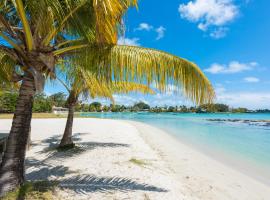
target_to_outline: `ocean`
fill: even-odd
[[[249,113],[239,114],[229,114],[225,113],[220,114],[192,113],[154,113],[142,112],[134,113],[125,112],[121,113],[82,113],[81,116],[88,116],[100,118],[118,119],[125,120],[132,120],[142,122],[164,130],[182,142],[189,145],[214,158],[214,159],[221,160],[230,166],[235,168],[264,182],[270,183],[270,113],[262,114]],[[268,122],[263,120],[269,120]]]

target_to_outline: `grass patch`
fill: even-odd
[[[32,116],[32,118],[37,119],[42,119],[59,118],[65,118],[68,116],[66,115],[50,113],[33,113]],[[13,114],[0,114],[0,119],[11,119],[13,118]],[[75,113],[74,116],[76,118],[95,118],[90,116],[89,117],[87,116],[81,116],[81,114],[79,113]]]
[[[0,114],[0,119],[12,119],[13,118],[13,114]]]
[[[130,159],[129,162],[130,162],[137,165],[142,166],[147,165],[147,163],[145,161],[134,158]]]
[[[44,118],[66,118],[66,115],[62,115],[50,113],[33,113],[32,116],[32,118],[37,118],[35,119]],[[0,114],[0,119],[11,119],[13,118],[13,114]]]
[[[38,182],[27,182],[22,186],[13,191],[8,193],[4,196],[2,200],[48,200],[55,199],[54,191],[57,184],[56,182],[40,181],[36,181]]]

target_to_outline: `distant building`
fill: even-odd
[[[58,107],[53,106],[52,109],[52,113],[57,114],[68,114],[68,108]]]

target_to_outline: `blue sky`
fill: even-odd
[[[213,84],[216,89],[217,97],[217,101],[228,104],[235,107],[241,106],[251,108],[270,108],[270,14],[269,10],[270,4],[270,0],[170,0],[165,2],[161,0],[152,1],[146,0],[139,0],[139,10],[131,9],[125,18],[126,30],[125,36],[119,39],[120,44],[128,44],[154,48],[162,50],[190,60],[196,63],[202,69]],[[179,95],[175,95],[173,91],[165,94],[157,94],[152,96],[136,94],[124,95],[115,95],[116,102],[120,104],[132,104],[138,101],[144,101],[153,105],[174,105],[189,104],[189,102]],[[57,85],[46,87],[46,93],[52,93],[64,89]]]

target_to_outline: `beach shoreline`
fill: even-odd
[[[64,186],[56,192],[63,199],[161,199],[182,199],[191,200],[195,199],[214,200],[225,200],[229,199],[246,200],[267,200],[270,196],[269,187],[250,177],[237,171],[186,145],[164,131],[140,122],[121,120],[75,118],[74,123],[74,134],[75,142],[79,147],[81,151],[68,154],[53,151],[49,149],[58,143],[65,126],[65,119],[33,119],[32,124],[32,135],[33,147],[27,152],[26,171],[27,180],[34,180],[45,179],[50,181],[57,180]],[[0,132],[8,132],[11,126],[11,120],[0,120]],[[66,182],[73,183],[73,187],[65,187]],[[79,184],[77,180],[83,180],[84,187]],[[102,181],[97,183],[92,179]]]
[[[264,182],[259,181],[241,171],[226,165],[226,162],[222,162],[222,159],[215,159],[211,156],[210,158],[207,153],[198,151],[198,149],[181,141],[176,137],[160,129],[141,122],[129,121],[132,124],[138,129],[141,135],[147,143],[161,155],[164,160],[168,163],[175,173],[177,179],[186,185],[188,191],[190,188],[190,193],[194,193],[199,194],[198,198],[201,199],[269,199],[270,195],[269,185]],[[158,138],[154,136],[158,134]],[[217,190],[215,191],[209,192],[212,190]]]
[[[166,138],[170,138],[170,139],[178,142],[178,145],[183,146],[199,153],[224,165],[250,177],[253,179],[255,179],[261,183],[270,187],[270,171],[268,167],[260,165],[254,161],[248,161],[241,157],[233,156],[226,152],[226,153],[220,150],[216,149],[213,152],[211,147],[207,147],[205,144],[201,144],[198,142],[192,142],[184,138],[180,137],[174,133],[169,131],[164,128],[158,127],[137,121],[128,121],[133,125],[137,126],[138,129],[149,126],[153,129],[158,129],[155,131],[160,133],[158,134]],[[142,132],[142,138],[148,136]]]

